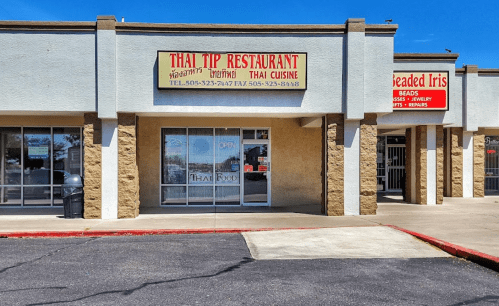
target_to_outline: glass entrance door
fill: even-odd
[[[244,183],[243,204],[250,205],[269,205],[270,201],[269,185],[270,181],[270,164],[269,143],[246,143],[243,145],[244,149]]]

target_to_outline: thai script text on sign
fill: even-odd
[[[449,84],[448,72],[393,72],[393,110],[448,110],[448,82]]]
[[[278,90],[306,90],[306,75],[307,53],[225,53],[158,51],[158,89],[255,89]]]

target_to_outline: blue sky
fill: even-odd
[[[295,0],[279,1],[262,0],[240,1],[228,1],[224,0],[210,1],[189,0],[185,1],[167,1],[89,0],[81,1],[59,0],[0,0],[0,20],[84,21],[95,21],[97,15],[115,15],[119,21],[124,16],[126,22],[181,23],[275,24],[343,24],[347,18],[366,18],[366,23],[375,24],[383,23],[387,19],[393,19],[393,23],[400,25],[395,38],[395,52],[438,53],[445,52],[446,48],[460,54],[456,65],[460,67],[464,64],[473,64],[483,68],[499,68],[499,35],[497,31],[499,18],[499,0],[469,1],[456,0],[412,1],[344,1]]]

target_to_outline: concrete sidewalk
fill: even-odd
[[[104,220],[68,219],[62,218],[63,212],[61,208],[49,209],[0,209],[0,235],[15,232],[36,232],[75,231],[79,232],[133,230],[191,230],[195,232],[199,230],[213,231],[263,229],[331,228],[338,227],[358,227],[382,225],[392,225],[439,239],[466,248],[494,256],[499,258],[499,197],[490,197],[470,199],[454,198],[444,198],[444,205],[430,206],[400,203],[398,196],[387,196],[380,200],[378,214],[374,216],[355,216],[329,217],[321,215],[316,207],[288,212],[277,209],[268,209],[242,208],[236,213],[229,209],[160,209],[144,210],[137,219]]]

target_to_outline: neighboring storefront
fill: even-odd
[[[1,207],[49,207],[61,205],[61,184],[69,174],[81,174],[84,178],[85,218],[134,218],[144,209],[153,208],[245,207],[250,206],[297,208],[303,206],[314,207],[328,215],[376,214],[378,192],[405,192],[408,202],[428,205],[441,204],[444,197],[480,197],[499,192],[498,154],[499,137],[499,69],[478,69],[472,65],[456,68],[457,54],[395,54],[393,48],[397,24],[369,25],[362,19],[350,19],[339,25],[196,25],[118,23],[113,16],[98,16],[96,22],[18,22],[0,21],[0,45],[9,47],[0,49],[0,95]]]
[[[61,186],[66,178],[73,174],[82,175],[81,163],[82,165],[81,128],[77,127],[0,127],[1,144],[0,145],[2,162],[1,167],[1,205],[17,207],[22,206],[62,206]]]
[[[499,194],[499,153],[498,155],[499,147],[499,136],[485,136],[485,194],[491,195],[495,195]]]

